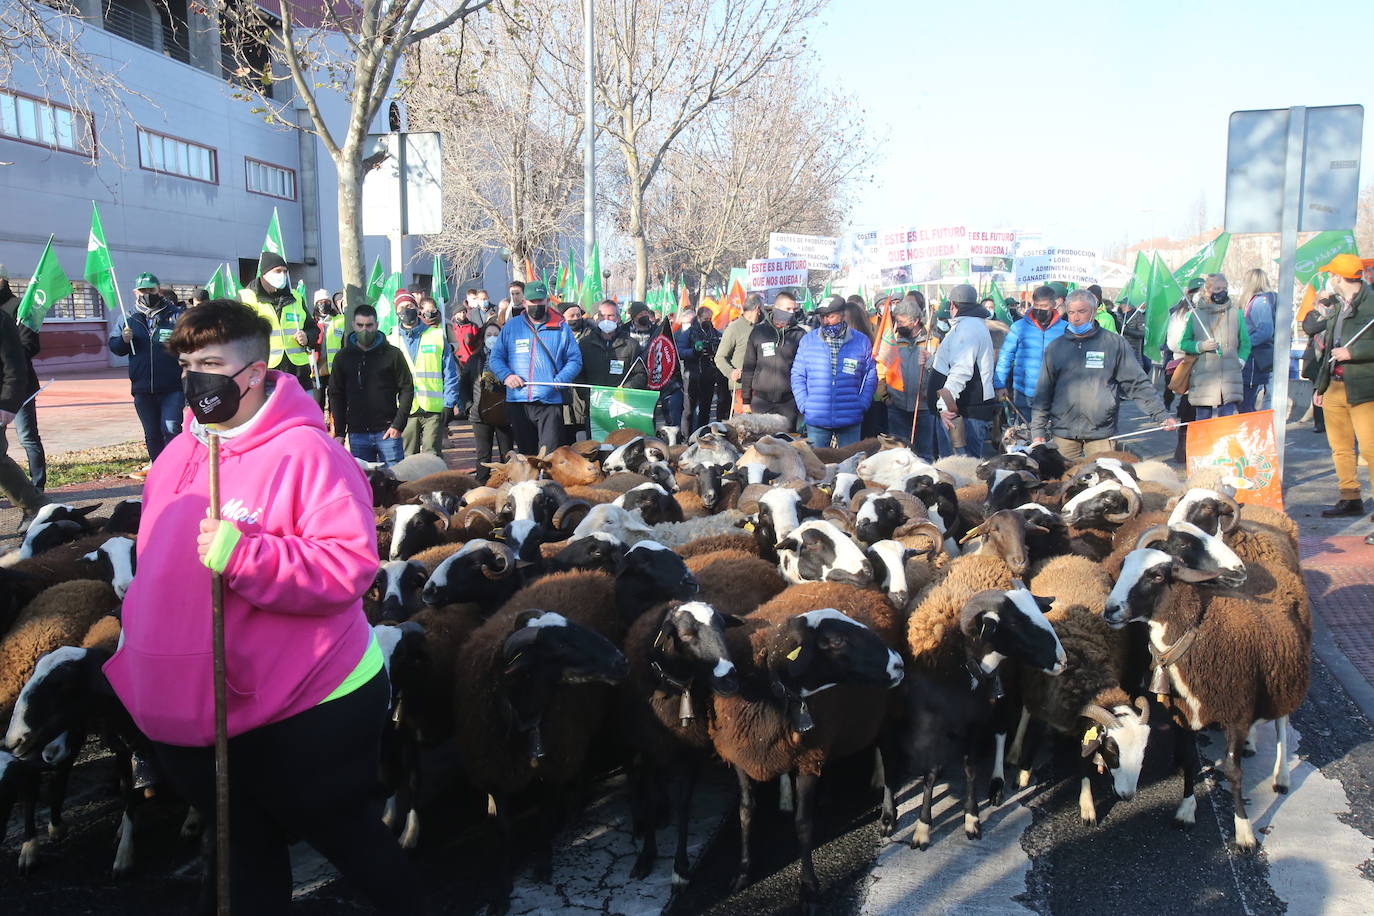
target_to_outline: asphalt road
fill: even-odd
[[[821,911],[834,914],[1001,913],[1081,914],[1364,914],[1374,910],[1374,729],[1325,665],[1315,658],[1309,698],[1293,717],[1293,790],[1277,797],[1267,786],[1272,760],[1272,729],[1260,728],[1258,754],[1246,762],[1246,792],[1263,851],[1253,856],[1232,851],[1231,801],[1228,784],[1208,765],[1222,749],[1216,733],[1199,737],[1204,776],[1198,784],[1197,824],[1184,832],[1171,823],[1182,781],[1168,771],[1167,737],[1153,743],[1140,793],[1130,803],[1108,801],[1105,787],[1097,787],[1100,827],[1081,825],[1070,749],[1042,753],[1034,784],[984,814],[983,840],[972,842],[963,837],[959,781],[940,787],[934,843],[926,852],[879,840],[875,823],[877,795],[868,788],[868,757],[838,762],[822,781],[815,860],[824,889]],[[556,845],[554,881],[542,886],[523,873],[512,903],[512,913],[769,914],[795,912],[796,846],[790,816],[778,812],[773,787],[762,788],[755,836],[754,883],[737,895],[729,892],[738,855],[733,779],[713,770],[702,781],[691,832],[692,884],[675,892],[669,881],[673,831],[659,832],[660,863],[648,880],[633,883],[627,876],[635,849],[628,836],[622,776],[610,769],[581,796],[566,800],[578,808]],[[182,912],[193,904],[198,878],[194,845],[177,836],[183,808],[169,800],[155,800],[139,818],[137,874],[116,885],[108,876],[118,818],[107,758],[95,756],[78,765],[68,808],[69,834],[59,842],[44,841],[39,872],[23,880],[15,875],[18,823],[12,822],[0,854],[0,899],[7,914]],[[423,811],[422,846],[413,859],[433,912],[479,912],[496,859],[476,802],[438,778]],[[1321,521],[1316,511],[1333,497],[1328,460],[1320,438],[1294,426],[1288,471],[1290,510],[1309,534],[1364,533],[1368,520]],[[367,908],[307,849],[296,855],[297,911],[305,913],[367,912]],[[908,783],[899,797],[898,841],[910,835],[919,786]],[[1159,457],[1173,447],[1165,435],[1133,443],[1144,457]],[[439,775],[452,760],[432,759],[427,771]]]

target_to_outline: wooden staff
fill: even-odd
[[[230,916],[230,866],[229,775],[226,690],[225,635],[222,577],[220,573],[212,570],[213,679],[215,726],[216,863],[216,909],[219,916]],[[212,520],[220,520],[219,453],[220,443],[218,435],[210,433],[208,438],[209,456],[209,515]]]

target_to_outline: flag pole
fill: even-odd
[[[211,571],[213,655],[215,797],[216,813],[216,907],[218,916],[230,916],[230,869],[229,778],[226,689],[225,636],[222,577],[220,573]],[[219,452],[220,448],[219,436],[211,431],[208,437],[209,461],[209,517],[213,520],[220,520]]]
[[[122,298],[122,294],[114,269],[112,259],[109,259],[110,264],[109,271],[112,285],[115,291],[117,301],[121,313],[125,319],[127,327],[130,316],[126,309]],[[129,342],[131,354],[137,353],[131,334],[131,338]]]

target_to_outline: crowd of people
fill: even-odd
[[[1186,422],[1263,409],[1274,360],[1275,294],[1263,269],[1248,270],[1237,297],[1223,274],[1192,277],[1170,315],[1159,352],[1147,348],[1146,310],[1106,299],[1099,286],[1040,285],[1027,300],[980,298],[973,285],[959,284],[936,304],[915,289],[881,306],[857,295],[828,297],[807,314],[792,291],[750,295],[722,329],[712,308],[683,309],[661,316],[643,302],[559,303],[540,282],[512,281],[500,302],[474,287],[447,308],[426,292],[398,291],[394,297],[395,328],[384,334],[374,305],[357,306],[346,328],[344,294],[320,289],[307,304],[292,290],[288,267],[278,256],[264,252],[257,276],[239,293],[272,327],[268,367],[291,374],[324,411],[329,430],[358,459],[390,465],[421,451],[441,455],[448,427],[455,420],[471,424],[479,479],[504,453],[549,451],[589,435],[589,386],[649,388],[650,345],[663,336],[677,353],[676,369],[656,382],[655,427],[690,431],[740,411],[779,414],[814,444],[843,446],[883,432],[908,441],[922,459],[995,453],[1009,427],[1030,442],[1052,442],[1069,458],[1110,450],[1122,400],[1133,400],[1154,425],[1179,431],[1174,461],[1185,460]],[[1364,512],[1354,468],[1359,435],[1374,436],[1363,407],[1362,341],[1344,347],[1368,308],[1358,258],[1331,264],[1335,286],[1302,321],[1310,340],[1302,374],[1316,385],[1314,429],[1329,436],[1340,493],[1328,517]],[[135,280],[133,309],[120,318],[108,341],[111,353],[127,358],[132,395],[151,463],[181,430],[185,408],[181,370],[166,344],[185,311],[209,299],[202,289],[184,301],[149,272]],[[29,517],[43,501],[45,459],[35,411],[37,333],[13,322],[18,300],[0,278],[0,309],[8,318],[15,380],[0,408],[9,412],[30,466],[28,476],[6,455],[0,456],[0,484]],[[874,346],[882,323],[887,340]]]

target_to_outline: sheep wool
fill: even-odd
[[[965,604],[977,592],[989,589],[1008,590],[1013,587],[1013,577],[1005,561],[994,555],[975,554],[957,558],[951,562],[944,578],[929,591],[912,612],[907,623],[907,647],[913,665],[933,671],[956,670],[963,664],[963,638],[959,627],[961,614]]]
[[[118,646],[118,642],[121,631],[121,626],[118,617],[111,615],[106,615],[95,622],[81,640],[80,647],[97,649],[112,654]]]
[[[686,565],[697,579],[701,590],[694,600],[705,602],[722,614],[746,615],[788,587],[776,566],[747,551],[726,549],[690,557]]]
[[[690,541],[676,548],[676,552],[685,559],[725,550],[740,551],[755,557],[759,556],[756,538],[749,534],[740,532],[728,534],[710,535]]]
[[[41,657],[61,646],[79,644],[96,622],[119,607],[119,602],[112,587],[105,583],[91,580],[77,580],[57,584],[43,591],[26,606],[0,644],[0,721],[8,722],[19,694]]]
[[[1029,581],[1030,590],[1034,595],[1053,598],[1052,610],[1056,612],[1075,607],[1083,608],[1099,616],[1103,615],[1106,600],[1114,581],[1101,565],[1083,557],[1072,555],[1066,555],[1049,559]]]

